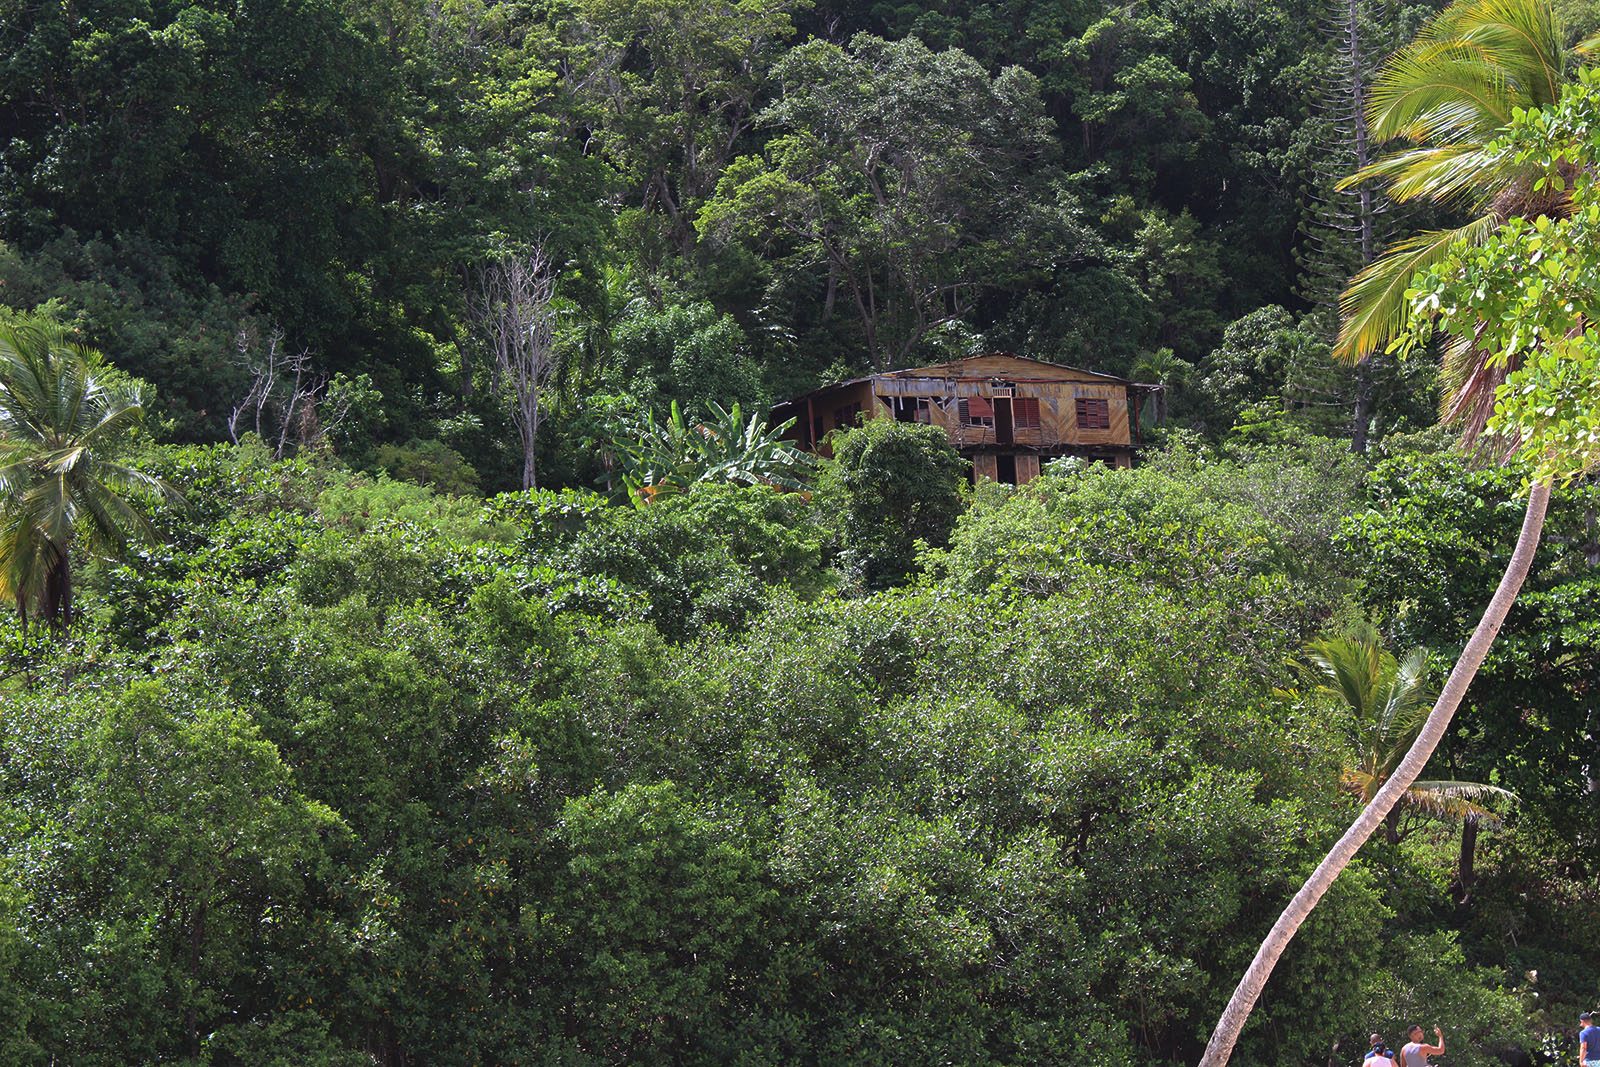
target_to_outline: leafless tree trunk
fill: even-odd
[[[1550,482],[1543,481],[1532,486],[1520,535],[1501,581],[1455,665],[1421,731],[1401,763],[1296,894],[1268,934],[1224,1010],[1200,1062],[1200,1067],[1225,1067],[1244,1026],[1278,959],[1313,908],[1408,788],[1415,782],[1442,738],[1471,681],[1485,657],[1529,571],[1540,538],[1550,494]]]
[[[295,443],[301,448],[315,446],[348,412],[342,409],[333,419],[319,419],[315,409],[326,393],[329,379],[313,373],[311,349],[302,349],[294,355],[285,350],[283,330],[275,328],[269,333],[264,351],[260,350],[258,333],[254,327],[242,327],[235,336],[236,362],[250,372],[252,382],[244,398],[234,408],[228,419],[229,438],[237,445],[241,433],[249,429],[265,442],[275,431],[274,456],[283,459],[291,442],[291,428],[299,428]]]
[[[524,253],[504,252],[477,270],[474,290],[469,296],[470,311],[493,360],[492,367],[497,385],[510,389],[513,419],[523,450],[522,487],[536,489],[536,436],[540,421],[540,395],[556,365],[554,348],[555,318],[553,303],[556,273],[542,240]]]

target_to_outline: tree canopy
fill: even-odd
[[[0,1063],[97,1067],[789,1065],[1015,1067],[1197,1062],[1231,985],[1331,846],[1351,861],[1301,927],[1231,1051],[1240,1065],[1325,1064],[1420,1017],[1450,1026],[1450,1067],[1552,1057],[1592,997],[1600,758],[1593,704],[1600,643],[1595,172],[1600,84],[1582,64],[1593,5],[1522,0],[1149,0],[1141,4],[967,0],[339,0],[94,0],[64,5],[0,4],[0,995]],[[956,440],[893,396],[784,421],[824,384],[1003,352],[1130,380],[1131,468]],[[1447,676],[1512,559],[1525,584],[1472,641],[1473,687]],[[1413,805],[1365,844],[1340,834],[1385,789]],[[1455,718],[1421,714],[1441,691]]]

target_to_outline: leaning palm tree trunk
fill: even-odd
[[[1530,569],[1541,534],[1550,494],[1550,483],[1547,479],[1532,485],[1520,534],[1506,571],[1414,743],[1396,769],[1292,899],[1267,936],[1223,1012],[1200,1062],[1200,1067],[1222,1067],[1227,1063],[1244,1025],[1281,954],[1319,900],[1421,772],[1435,750],[1508,613]]]

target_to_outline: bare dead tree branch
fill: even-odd
[[[319,419],[315,410],[327,391],[328,378],[314,374],[311,349],[307,348],[291,354],[284,348],[284,331],[275,327],[269,332],[264,350],[260,344],[259,331],[253,326],[241,327],[234,340],[235,362],[251,374],[250,388],[228,417],[229,438],[237,445],[241,434],[241,424],[248,418],[247,427],[265,442],[273,438],[274,456],[282,459],[291,443],[302,449],[320,444],[330,429],[348,414],[348,402],[333,421]]]
[[[505,251],[476,270],[473,291],[469,293],[469,310],[492,359],[491,366],[497,388],[510,393],[513,422],[518,432],[524,456],[522,483],[524,489],[537,488],[535,441],[540,422],[540,396],[556,365],[554,347],[556,318],[553,301],[557,273],[542,239],[524,252]]]

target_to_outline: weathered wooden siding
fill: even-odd
[[[1017,382],[1010,394],[1014,399],[1027,398],[1039,399],[1040,426],[1013,429],[1013,443],[1019,446],[1045,448],[1060,446],[1127,445],[1131,443],[1126,388],[1119,384],[1100,381]],[[916,378],[912,379],[880,379],[872,384],[877,394],[875,408],[884,415],[890,412],[889,404],[894,397],[924,397],[929,399],[929,423],[943,428],[958,448],[997,444],[993,427],[960,424],[959,399],[966,398],[994,399],[996,389],[987,381]],[[1110,422],[1107,428],[1082,428],[1077,421],[1077,401],[1080,397],[1106,400]]]
[[[1128,405],[1125,387],[1112,384],[1051,384],[1032,388],[1019,385],[1017,394],[1038,396],[1040,402],[1041,424],[1039,445],[1047,447],[1058,444],[1073,446],[1114,445],[1131,444]],[[1077,401],[1081,398],[1106,400],[1110,425],[1104,429],[1080,427],[1077,417]]]
[[[998,472],[996,454],[1007,457],[1003,465],[1022,485],[1038,475],[1043,457],[1068,453],[1103,459],[1126,467],[1132,445],[1128,383],[1114,377],[1005,356],[989,356],[897,372],[821,389],[773,410],[777,419],[793,414],[808,427],[808,445],[827,455],[826,435],[870,418],[908,418],[940,428],[957,448],[974,460],[976,477],[994,479]],[[1010,436],[1002,442],[997,431],[1006,427],[1009,408]],[[960,417],[963,402],[969,410],[966,426]],[[1026,420],[1038,425],[1017,425],[1026,409]],[[1092,411],[1079,406],[1092,401]]]

